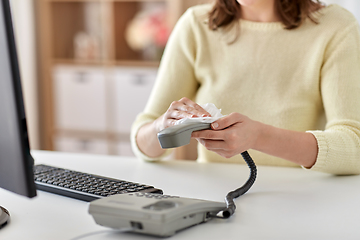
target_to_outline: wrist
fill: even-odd
[[[253,145],[251,148],[258,151],[263,151],[264,146],[264,142],[266,142],[266,139],[269,134],[268,134],[270,126],[260,122],[254,122],[256,123],[255,140]]]
[[[162,115],[159,117],[155,120],[154,120],[152,124],[153,132],[157,134],[159,132],[164,129],[163,124],[163,116],[165,115]]]

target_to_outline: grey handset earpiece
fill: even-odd
[[[158,139],[162,148],[165,149],[170,148],[174,148],[186,145],[190,143],[191,137],[191,133],[195,131],[203,130],[207,129],[211,129],[210,123],[198,122],[197,123],[181,124],[172,126],[164,129],[157,134]]]

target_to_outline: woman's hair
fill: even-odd
[[[319,0],[275,0],[276,10],[285,29],[293,29],[299,27],[307,17],[308,18],[315,23],[317,22],[312,13],[317,10],[321,8],[322,4]],[[241,18],[241,5],[235,0],[215,0],[215,4],[209,13],[209,18],[208,25],[211,30],[215,30],[220,27],[224,27],[237,20]]]

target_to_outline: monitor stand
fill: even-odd
[[[4,208],[0,206],[0,229],[7,225],[10,219],[10,215],[8,211]]]

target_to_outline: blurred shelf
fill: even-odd
[[[122,152],[131,153],[129,141],[130,124],[137,112],[142,110],[145,105],[155,79],[164,46],[158,46],[148,49],[140,50],[134,46],[132,39],[136,38],[135,42],[143,38],[135,36],[129,37],[129,27],[139,15],[152,9],[160,9],[164,20],[162,27],[166,26],[169,34],[176,22],[188,7],[212,0],[35,0],[39,64],[40,105],[41,137],[41,149],[54,150],[57,144],[62,149],[67,149],[73,143],[79,146],[86,146],[81,151],[88,149],[92,153],[91,146],[97,148],[99,152],[114,154]],[[74,117],[83,111],[89,118],[83,120],[85,126],[91,119],[93,126],[97,121],[102,123],[102,130],[89,128],[85,131],[81,129],[81,119]],[[132,117],[125,116],[126,130],[120,127],[113,129],[114,125],[119,124],[121,113],[115,116],[113,112],[122,110]],[[129,105],[125,98],[135,97],[141,100],[126,108],[120,104]],[[80,128],[65,129],[66,124],[76,123]],[[59,119],[64,122],[65,126],[59,125]],[[159,18],[159,13],[151,15]],[[73,122],[65,117],[74,118]],[[57,116],[64,113],[68,116]]]

